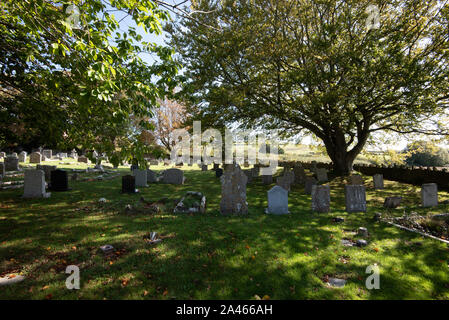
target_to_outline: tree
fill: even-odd
[[[174,141],[172,134],[174,130],[182,128],[184,126],[184,122],[187,118],[186,110],[184,106],[174,100],[165,99],[165,100],[159,102],[159,107],[155,113],[154,121],[153,121],[155,128],[155,138],[170,152],[176,143],[178,141]]]
[[[191,10],[204,12],[192,14],[196,19],[181,18],[167,26],[171,44],[179,54],[185,70],[186,84],[181,92],[189,112],[209,126],[224,126],[237,120],[246,128],[280,129],[283,134],[293,136],[305,130],[313,134],[323,142],[337,174],[344,175],[351,171],[353,162],[373,132],[384,130],[403,133],[448,134],[448,79],[449,71],[448,60],[449,14],[448,1],[338,0],[293,0],[215,1],[193,1]],[[379,24],[377,24],[376,9],[379,8]]]
[[[446,149],[441,148],[429,141],[416,141],[409,144],[405,151],[407,155],[406,163],[410,165],[429,166],[443,166],[449,163],[449,153]]]
[[[129,127],[129,118],[133,116],[142,118],[150,116],[158,98],[162,98],[175,87],[174,76],[177,72],[178,66],[172,59],[173,50],[144,40],[142,36],[132,27],[122,31],[114,13],[123,14],[149,33],[161,34],[161,21],[169,19],[168,13],[149,0],[76,0],[72,1],[60,0],[53,1],[31,0],[16,1],[7,0],[0,2],[0,86],[3,92],[0,96],[0,139],[9,143],[23,143],[27,139],[62,148],[75,147],[100,150],[111,154],[115,152],[115,139],[124,135]],[[156,55],[159,62],[150,65],[142,60],[140,54]],[[26,132],[11,129],[11,123],[17,128],[26,127]],[[148,122],[140,124],[149,128]],[[78,11],[74,10],[73,5],[77,6]]]

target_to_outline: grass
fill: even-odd
[[[201,172],[197,166],[184,166],[186,183],[180,186],[155,184],[140,189],[140,194],[121,194],[121,178],[107,181],[70,181],[72,192],[52,193],[51,199],[21,199],[22,189],[0,191],[0,274],[23,274],[27,279],[20,283],[0,288],[0,299],[252,299],[266,295],[273,299],[449,299],[449,250],[446,244],[395,228],[386,224],[373,222],[372,218],[375,212],[396,216],[412,212],[423,214],[448,212],[449,206],[443,204],[430,210],[419,206],[419,187],[385,181],[385,190],[374,190],[370,178],[366,176],[368,213],[345,213],[342,179],[334,179],[331,183],[331,212],[327,214],[311,213],[310,195],[305,195],[301,187],[294,186],[289,195],[289,216],[274,216],[263,214],[267,205],[266,192],[272,186],[265,186],[258,180],[247,187],[248,217],[222,217],[219,212],[221,186],[213,171]],[[181,198],[188,191],[201,191],[207,198],[207,214],[175,215],[169,212],[152,213],[142,210],[141,196],[150,201]],[[370,234],[367,248],[341,246],[341,238],[358,239],[354,232],[361,226],[367,227]],[[80,266],[81,290],[68,290],[65,286],[65,267],[72,264]],[[375,262],[380,268],[380,290],[369,290],[365,288],[366,268]],[[404,206],[388,211],[382,208],[384,197],[398,195],[404,196]],[[347,279],[346,287],[338,289],[327,287],[322,280],[327,276]],[[164,240],[153,247],[145,241],[150,231],[157,231]],[[104,244],[112,244],[116,250],[108,259],[97,249]],[[337,216],[345,217],[345,223],[334,224],[331,219]],[[439,192],[440,200],[449,199],[449,193]],[[128,203],[141,210],[124,210]],[[97,201],[105,197],[108,201],[103,204]],[[119,168],[124,175],[129,169]],[[61,167],[74,167],[74,165],[57,165]],[[155,170],[164,170],[162,165]]]

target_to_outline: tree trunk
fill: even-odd
[[[338,176],[345,176],[350,174],[353,169],[353,164],[354,158],[345,150],[340,150],[331,155],[329,154],[330,157],[333,163],[333,165],[334,173]]]

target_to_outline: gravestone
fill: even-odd
[[[38,152],[33,152],[32,154],[31,152],[29,159],[29,163],[35,163],[39,164],[41,161],[42,157],[40,153]]]
[[[49,189],[52,191],[57,191],[61,192],[70,190],[68,184],[68,172],[64,170],[58,169],[51,171],[50,176],[50,180]]]
[[[27,153],[26,151],[22,151],[21,153],[20,151],[19,158],[19,162],[26,162],[27,160]]]
[[[257,178],[259,176],[260,172],[260,167],[258,166],[254,166],[251,170],[251,175],[253,178]]]
[[[345,188],[345,195],[346,211],[349,212],[366,212],[366,197],[365,186],[361,185],[346,185]]]
[[[268,185],[272,184],[273,182],[273,176],[271,175],[263,175],[261,176],[262,182],[263,184]]]
[[[310,171],[315,174],[316,174],[317,167],[317,163],[316,161],[312,161],[311,163],[311,167]]]
[[[173,168],[165,170],[162,174],[162,182],[168,184],[175,184],[177,185],[184,184],[184,178],[183,171],[179,169]]]
[[[73,149],[70,154],[69,157],[74,159],[78,158],[78,155],[75,149]]]
[[[436,183],[430,183],[426,184],[423,184],[422,187],[421,192],[421,196],[422,206],[425,207],[430,207],[437,206],[438,204],[438,188]]]
[[[50,149],[44,149],[42,152],[43,156],[47,158],[47,159],[51,159],[52,157],[52,150]]]
[[[289,213],[288,208],[288,191],[283,188],[279,186],[274,186],[274,187],[270,189],[267,193],[268,201],[268,207],[266,210],[267,213],[272,214],[278,215],[287,214]]]
[[[290,185],[294,183],[295,181],[295,175],[293,171],[289,170],[285,171],[283,175],[287,180],[288,182],[289,180]]]
[[[315,170],[318,182],[327,182],[328,180],[328,176],[327,174],[328,170],[324,168],[318,168]]]
[[[147,170],[134,169],[133,172],[133,174],[135,178],[135,186],[138,187],[148,187],[147,180]]]
[[[312,187],[317,184],[317,180],[313,177],[306,177],[305,182],[305,192],[306,194],[311,195],[312,191]]]
[[[5,158],[6,157],[6,153],[4,152],[0,152],[0,158]]]
[[[0,175],[1,177],[5,176],[5,168],[4,163],[0,163]]]
[[[374,189],[384,189],[384,185],[383,176],[382,174],[375,174],[373,177]]]
[[[243,172],[247,177],[247,184],[249,184],[253,182],[253,180],[252,171],[249,169],[245,169],[247,170],[243,170]]]
[[[295,179],[294,183],[297,184],[303,185],[305,182],[306,177],[305,173],[304,168],[299,165],[296,165],[293,167],[293,171]]]
[[[59,156],[61,158],[67,158],[68,156],[68,154],[66,153],[60,153]]]
[[[394,197],[387,197],[384,202],[384,208],[396,208],[400,205],[402,201],[402,197],[398,197],[396,196]]]
[[[221,179],[222,192],[221,194],[220,211],[222,215],[239,214],[248,214],[248,206],[246,200],[246,187],[248,179],[246,174],[242,171],[238,165],[234,164],[230,164],[225,166],[225,170],[223,176],[219,179]]]
[[[25,170],[24,179],[24,191],[23,198],[46,198],[50,197],[51,193],[47,193],[45,189],[45,176],[43,170]]]
[[[154,166],[158,166],[159,164],[160,163],[156,160],[150,160],[150,165]]]
[[[215,174],[217,178],[220,178],[223,174],[223,169],[219,168],[215,170]]]
[[[5,158],[4,157],[4,161],[5,171],[19,171],[19,158],[12,155],[10,155]]]
[[[156,183],[157,181],[157,174],[153,171],[149,169],[147,169],[147,183]]]
[[[18,157],[18,154],[15,152],[14,151],[11,155],[11,156],[16,157]]]
[[[84,163],[86,163],[87,164],[89,160],[88,159],[87,157],[83,155],[83,156],[78,157],[77,162]]]
[[[53,171],[57,169],[57,166],[43,165],[37,165],[36,168],[37,170],[41,170],[44,171],[45,175],[45,179],[46,181],[50,181],[51,177],[51,171]]]
[[[357,175],[351,175],[349,179],[350,180],[349,183],[351,185],[363,185],[364,183],[363,179],[361,175],[355,174]]]
[[[286,191],[290,191],[291,178],[285,176],[281,176],[276,179],[276,184],[281,187],[285,189]]]
[[[216,163],[214,163],[213,166],[213,170],[215,170],[219,169],[219,167],[220,165]]]
[[[136,193],[139,191],[136,189],[135,178],[136,177],[129,175],[124,175],[126,176],[122,176],[122,193]]]
[[[312,199],[312,210],[318,212],[324,213],[329,212],[330,208],[330,186],[328,185],[312,185],[312,189],[311,193]]]
[[[201,170],[203,171],[207,171],[208,170],[208,166],[204,164],[201,165]]]

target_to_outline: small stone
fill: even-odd
[[[100,198],[99,201],[101,203],[105,203],[107,200],[104,198]]]
[[[387,197],[384,202],[384,208],[396,208],[400,205],[402,201],[402,197]]]
[[[367,246],[367,244],[368,244],[366,240],[357,240],[356,245],[356,246],[361,247]]]
[[[25,278],[25,277],[24,277],[20,275],[16,276],[8,276],[0,278],[0,286],[12,285],[13,284],[21,282],[26,279]]]
[[[345,286],[346,282],[347,281],[343,279],[333,278],[329,278],[328,283],[330,286],[335,287],[341,288]]]
[[[353,242],[347,239],[342,239],[341,242],[342,245],[346,247],[352,247],[354,245]]]
[[[361,227],[359,228],[358,229],[358,235],[364,237],[368,236],[368,232],[367,228]]]
[[[381,220],[382,214],[378,212],[376,212],[373,218],[373,220],[377,222]]]
[[[106,255],[110,254],[114,251],[114,247],[111,245],[104,245],[100,247],[100,250]]]
[[[340,217],[335,217],[331,220],[336,223],[341,223],[345,221],[344,218]]]

